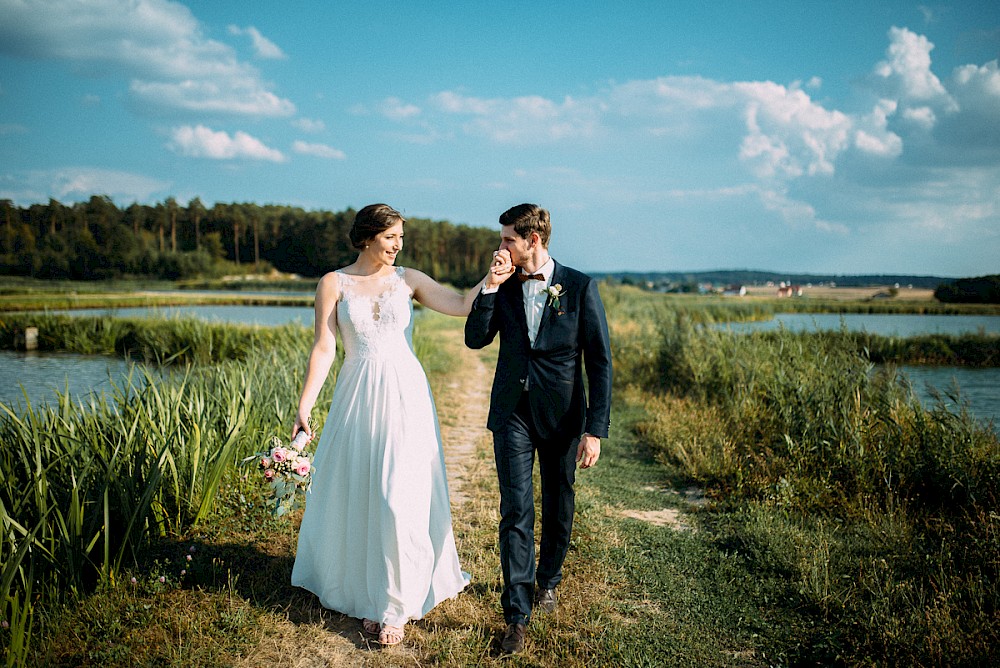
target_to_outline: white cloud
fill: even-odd
[[[906,104],[914,104],[919,106],[934,105],[948,111],[957,111],[957,105],[938,78],[931,70],[931,60],[930,53],[934,46],[925,36],[917,34],[905,28],[892,27],[889,32],[890,44],[886,52],[886,60],[880,62],[875,66],[874,75],[885,97],[896,99]]]
[[[324,131],[326,127],[324,121],[317,119],[303,118],[296,118],[291,122],[292,126],[304,132],[311,133],[318,133]]]
[[[897,157],[903,151],[903,141],[898,135],[888,130],[888,118],[897,111],[897,102],[890,100],[880,100],[867,116],[857,119],[856,123],[857,129],[854,135],[855,146],[865,153],[877,156],[892,158]]]
[[[308,155],[324,158],[341,160],[346,159],[346,154],[340,150],[321,143],[309,143],[297,140],[293,142],[293,150],[298,153]]]
[[[121,77],[129,81],[129,89],[138,100],[157,110],[210,111],[258,116],[284,116],[294,114],[295,105],[270,91],[253,66],[239,60],[230,46],[205,37],[198,22],[186,6],[169,0],[92,0],[85,2],[70,0],[0,0],[0,51],[17,56],[64,61],[69,67],[92,76]]]
[[[167,192],[171,184],[164,181],[128,172],[88,167],[70,167],[54,170],[37,170],[0,175],[0,199],[10,199],[22,206],[45,201],[50,197],[65,201],[77,201],[89,199],[92,195],[99,193],[118,201],[148,201],[155,195],[161,195]]]
[[[261,141],[242,131],[237,131],[231,136],[223,131],[214,131],[202,125],[196,126],[182,126],[173,129],[171,148],[179,154],[191,157],[200,157],[221,160],[228,160],[241,158],[277,162],[283,162],[287,159],[280,151],[268,147]]]
[[[393,120],[400,120],[412,118],[420,114],[421,112],[420,108],[412,104],[405,104],[395,97],[385,98],[379,106],[379,112],[384,116]]]
[[[852,121],[845,113],[828,110],[811,100],[807,94],[797,89],[790,89],[772,82],[733,83],[732,89],[741,96],[748,133],[741,156],[750,159],[760,158],[756,168],[769,175],[777,173],[795,177],[802,175],[833,174],[835,158],[847,147]],[[746,151],[747,141],[754,150]]]
[[[226,90],[220,89],[218,82],[188,80],[180,82],[144,82],[133,80],[129,89],[138,97],[147,102],[156,106],[193,112],[229,113],[255,116],[262,115],[269,116],[294,114],[294,105],[270,92],[257,87],[253,81],[230,80],[226,82]]]
[[[251,42],[257,57],[264,59],[283,59],[287,58],[286,54],[274,43],[262,35],[257,28],[250,26],[246,28],[241,28],[231,24],[228,28],[229,33],[233,35],[247,35],[251,38]]]
[[[926,130],[933,128],[937,121],[936,113],[929,107],[923,106],[904,109],[901,116],[906,120],[911,122],[917,126]]]
[[[439,110],[447,114],[470,116],[470,120],[463,125],[463,130],[470,135],[484,136],[496,142],[513,144],[557,142],[561,140],[593,136],[598,126],[598,115],[590,100],[580,102],[568,96],[560,102],[555,102],[540,96],[525,96],[508,99],[497,98],[485,99],[470,97],[450,91],[445,91],[432,97],[432,101]]]

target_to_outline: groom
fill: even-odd
[[[500,646],[505,653],[521,652],[533,606],[549,613],[557,608],[556,587],[560,582],[573,524],[575,469],[593,467],[600,455],[600,439],[608,437],[612,367],[606,318],[596,282],[587,275],[553,261],[547,250],[551,229],[548,211],[533,204],[520,204],[500,215],[501,243],[486,283],[474,302],[465,327],[465,341],[470,348],[484,348],[500,335],[500,346],[487,426],[492,432],[501,499],[499,534],[500,555],[505,585],[501,600],[507,625]],[[535,564],[533,468],[536,451],[539,461],[542,513],[540,551],[537,568]],[[584,382],[584,360],[587,374],[589,404]]]

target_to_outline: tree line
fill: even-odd
[[[88,201],[66,205],[56,200],[19,207],[10,200],[0,200],[0,275],[85,280],[138,277],[175,280],[274,269],[313,278],[353,261],[357,253],[350,245],[347,235],[356,213],[352,208],[338,212],[249,203],[217,203],[208,208],[196,197],[184,207],[173,198],[151,205],[135,203],[121,209],[107,196],[93,195]],[[498,245],[498,230],[417,218],[408,220],[401,264],[419,269],[441,281],[463,287],[474,285],[484,273],[493,249]]]
[[[995,304],[1000,303],[1000,275],[989,275],[978,277],[957,279],[951,282],[940,285],[935,291],[934,296],[942,302],[955,303],[988,303]]]

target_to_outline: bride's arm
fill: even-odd
[[[306,375],[299,401],[295,423],[292,430],[292,439],[299,431],[304,429],[311,439],[313,435],[308,420],[310,414],[335,358],[336,352],[336,305],[339,298],[339,286],[336,274],[332,272],[325,275],[318,284],[315,301],[315,328],[314,341],[308,361]]]
[[[408,268],[405,271],[405,280],[413,290],[414,298],[428,308],[448,315],[459,316],[467,316],[471,310],[472,302],[479,293],[486,277],[474,287],[463,294],[450,287],[443,286],[419,270]]]
[[[467,316],[471,311],[474,300],[484,286],[495,289],[511,275],[514,269],[505,251],[500,258],[495,259],[486,276],[475,286],[463,294],[451,288],[443,286],[419,270],[406,268],[404,279],[413,291],[414,298],[427,307],[448,315]]]

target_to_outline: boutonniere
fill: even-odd
[[[555,284],[545,288],[544,292],[547,296],[547,300],[546,305],[558,310],[560,305],[560,297],[564,294],[563,287],[559,284]]]

